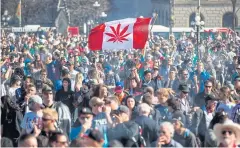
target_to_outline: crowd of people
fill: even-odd
[[[240,60],[239,56],[240,42],[238,34],[234,36],[230,33],[223,37],[221,33],[214,33],[206,39],[201,39],[199,46],[197,48],[196,35],[192,31],[189,36],[183,32],[180,38],[176,39],[172,34],[168,40],[154,34],[149,37],[145,49],[107,50],[91,51],[88,47],[86,36],[79,36],[64,35],[57,33],[53,30],[43,31],[39,29],[36,33],[15,33],[2,31],[1,44],[1,147],[8,147],[239,147],[240,143]]]

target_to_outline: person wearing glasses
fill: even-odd
[[[47,147],[48,145],[49,137],[53,134],[51,133],[57,132],[62,130],[60,129],[58,129],[56,125],[56,123],[58,119],[58,114],[55,109],[46,108],[42,110],[42,115],[41,122],[38,123],[40,124],[33,124],[33,134],[37,139],[40,148],[41,147]]]
[[[90,108],[86,107],[82,107],[84,108],[79,109],[79,113],[78,111],[79,116],[75,123],[73,124],[70,135],[70,141],[77,139],[78,137],[82,137],[84,134],[88,132],[92,125],[93,115],[93,114]]]
[[[205,101],[204,98],[205,98],[209,95],[213,95],[212,92],[213,85],[212,81],[208,80],[204,83],[204,91],[197,94],[194,99],[193,102],[194,108],[195,106],[195,111],[201,107],[205,105]]]
[[[218,147],[235,148],[239,147],[240,141],[240,125],[232,122],[232,120],[227,120],[222,124],[217,124],[215,125],[213,130],[215,135],[216,135],[217,140],[218,144]]]
[[[190,96],[192,96],[198,91],[196,90],[197,86],[189,79],[189,71],[186,69],[182,69],[179,73],[178,79],[175,81],[174,81],[172,89],[177,93],[180,92],[179,87],[179,85],[184,84],[182,85],[187,85],[190,89]]]
[[[42,92],[43,104],[45,107],[46,108],[50,108],[56,110],[58,114],[57,127],[61,129],[65,133],[68,135],[70,134],[71,128],[71,115],[69,109],[64,103],[60,102],[54,101],[54,97],[53,90],[49,87],[47,86],[43,88]]]

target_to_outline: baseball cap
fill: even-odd
[[[104,140],[102,133],[98,130],[96,129],[90,129],[89,133],[87,137],[92,139],[92,140],[96,141],[100,143],[102,143]]]
[[[123,112],[124,113],[129,114],[129,108],[128,107],[124,105],[120,105],[118,109],[119,112]]]
[[[104,101],[97,97],[92,97],[90,101],[89,102],[90,107],[92,107],[96,105],[103,105],[104,103]]]
[[[172,121],[179,121],[182,125],[183,127],[184,125],[184,119],[180,116],[178,115],[174,116],[173,114]]]
[[[123,89],[121,86],[117,86],[117,88],[116,86],[114,90],[115,92],[116,93],[120,93],[124,90]]]
[[[205,98],[205,104],[206,102],[206,105],[209,100],[213,101],[217,101],[217,99],[212,95],[207,95]]]
[[[179,90],[183,92],[190,92],[189,87],[186,85],[184,85],[180,84],[179,86]]]
[[[84,108],[80,109],[79,114],[93,114],[90,108],[86,107],[82,107]]]
[[[46,87],[43,87],[42,92],[44,93],[52,91],[52,88],[48,86],[44,86]]]
[[[29,100],[29,104],[36,103],[37,103],[42,107],[40,108],[44,108],[43,102],[41,97],[37,95],[32,95],[34,96],[31,96]]]

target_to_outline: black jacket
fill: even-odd
[[[137,141],[139,132],[138,128],[138,124],[132,121],[128,121],[128,122],[121,123],[116,125],[114,128],[108,129],[108,139],[109,141],[113,140],[117,140],[121,142],[122,143],[124,147],[131,147],[136,146],[136,144],[133,139],[132,141],[133,136]]]
[[[60,90],[56,93],[55,100],[56,101],[60,101],[66,105],[66,107],[67,105],[69,109],[71,114],[73,113],[75,108],[73,104],[74,100],[74,92],[72,91],[68,91],[66,92],[62,89]]]
[[[157,124],[154,120],[149,118],[150,117],[142,116],[138,116],[137,118],[136,116],[135,122],[138,123],[139,127],[140,125],[141,127],[143,131],[142,130],[142,135],[144,138],[146,142],[146,146],[150,146],[151,143],[157,140],[159,131],[159,125],[157,125]]]
[[[23,116],[21,111],[18,105],[17,106],[14,102],[10,102],[10,100],[1,100],[2,105],[3,105],[1,109],[1,117],[2,133],[2,137],[5,137],[10,139],[11,140],[12,140],[14,146],[16,147],[17,145],[17,140],[19,137],[21,133],[21,128],[20,126],[23,119]]]

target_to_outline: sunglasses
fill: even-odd
[[[211,88],[213,86],[204,86],[207,88]]]
[[[187,94],[188,92],[181,91],[183,92],[181,93]]]
[[[222,131],[222,135],[226,135],[224,134],[229,133],[229,135],[232,135],[234,133],[231,131],[224,131],[226,130]]]
[[[80,119],[85,120],[86,119],[90,119],[90,117],[88,116],[83,116],[85,117],[80,117]]]
[[[42,118],[42,121],[45,122],[50,120],[52,119]]]
[[[55,142],[62,144],[60,145],[65,145],[69,143],[66,141],[57,141]]]

